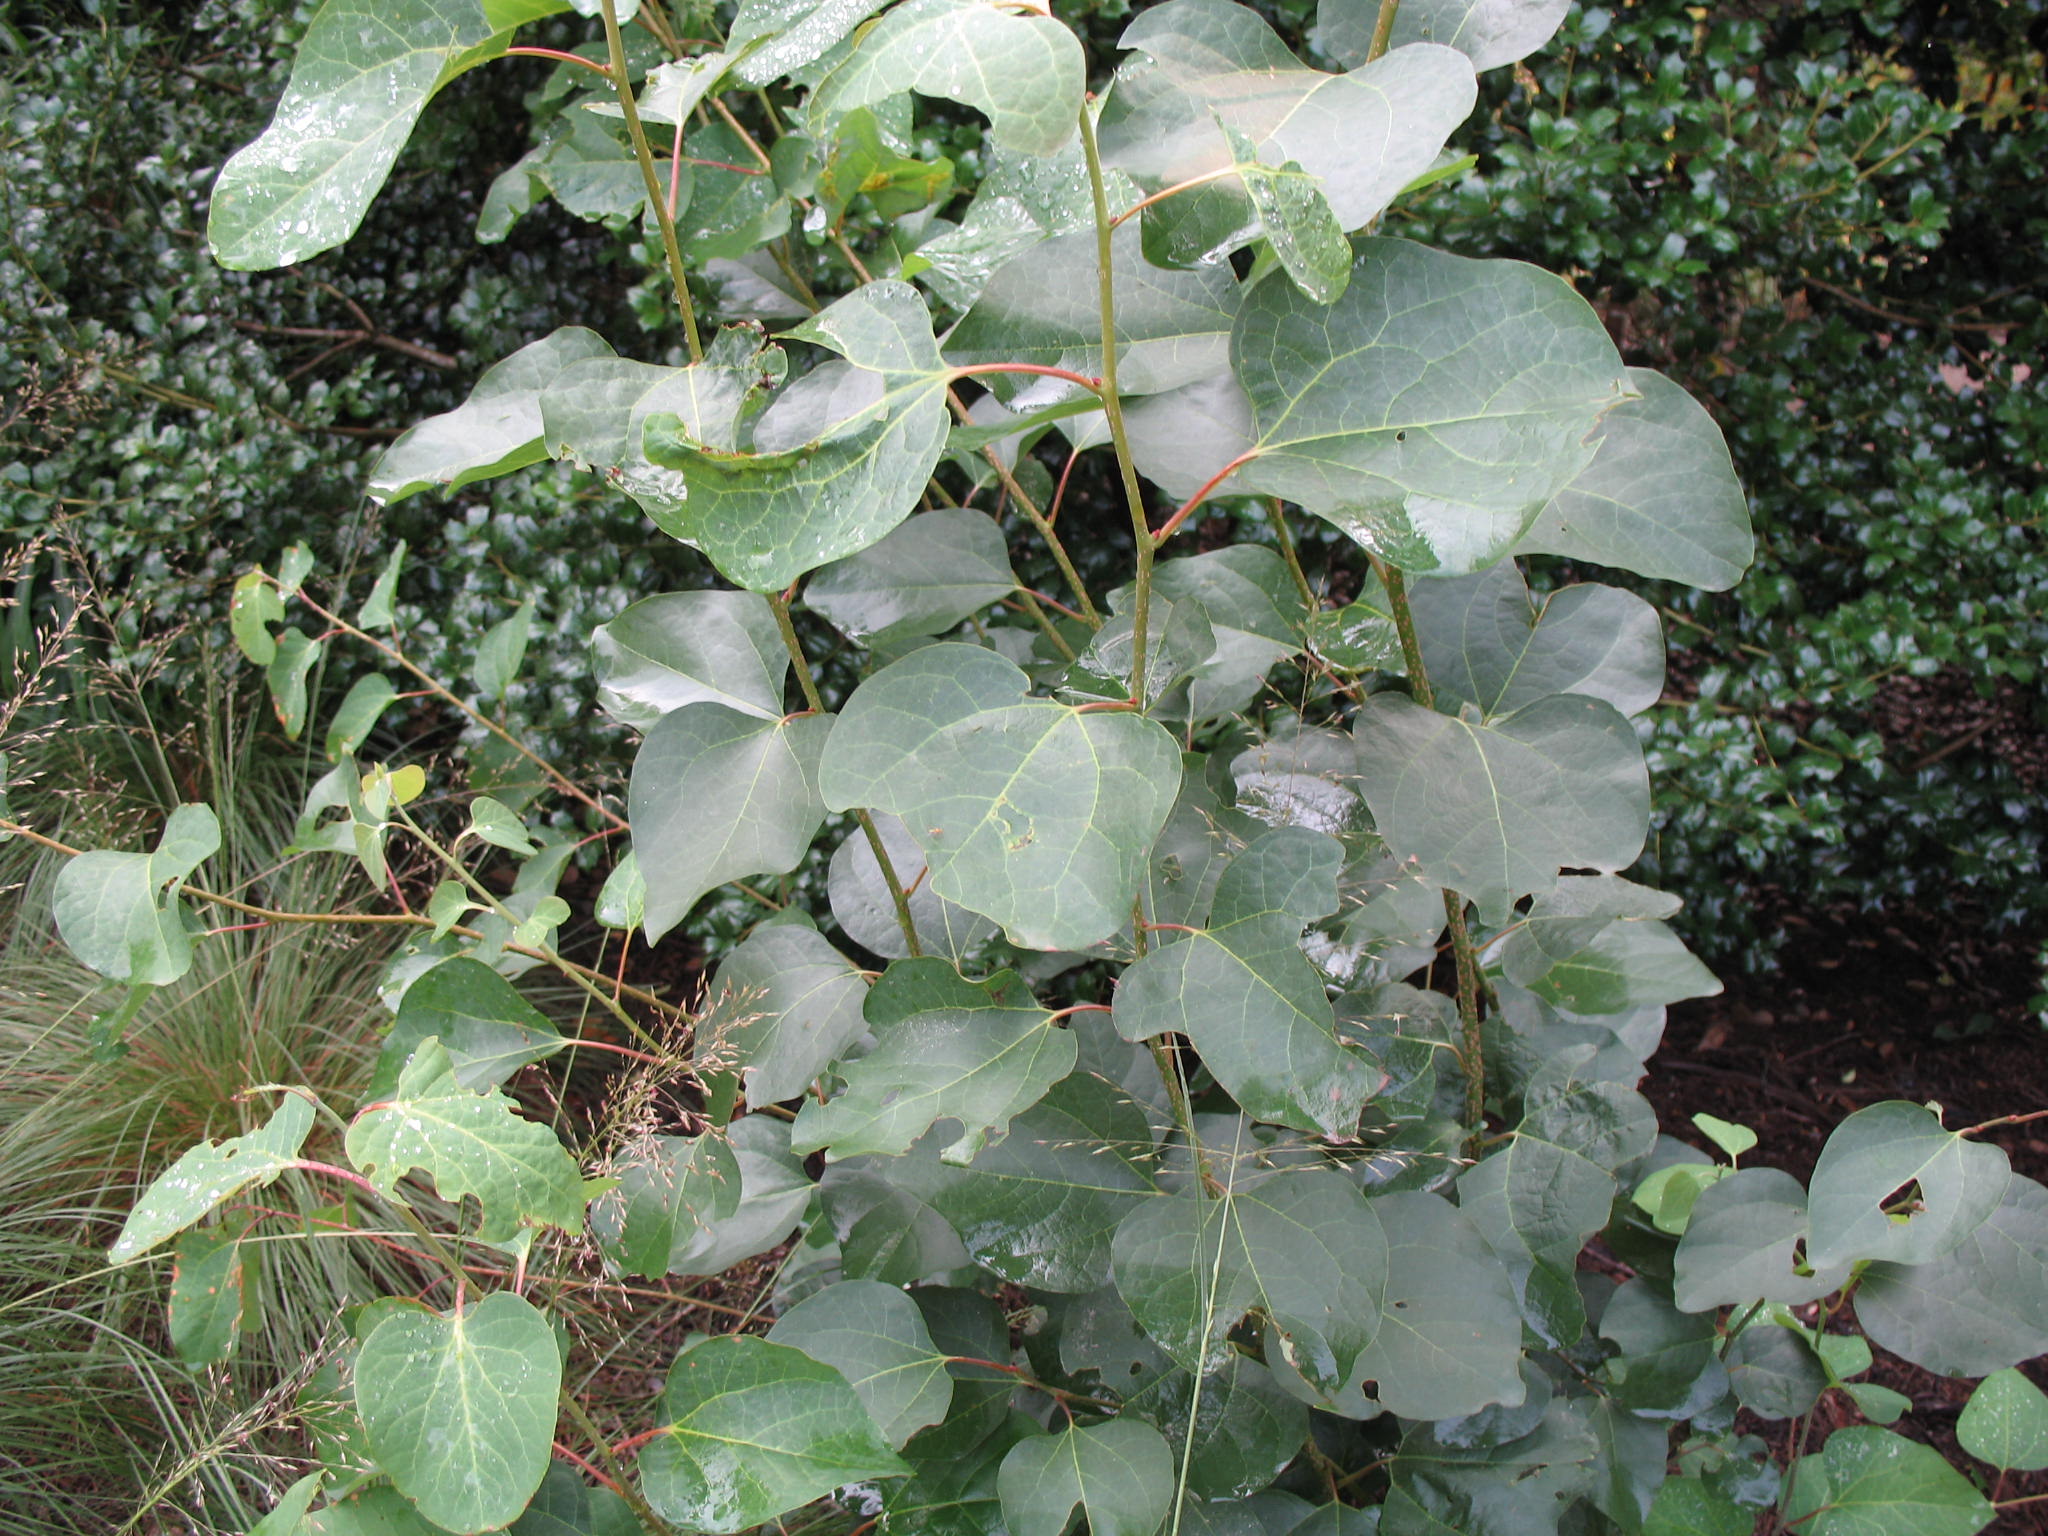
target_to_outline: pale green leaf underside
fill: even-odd
[[[450,1531],[464,1533],[499,1529],[523,1511],[548,1468],[561,1380],[561,1357],[548,1319],[517,1294],[501,1291],[449,1316],[396,1310],[379,1323],[358,1352],[354,1367],[355,1394],[370,1452],[425,1518]]]
[[[1542,47],[1555,33],[1569,11],[1569,0],[1407,0],[1397,15],[1388,42],[1397,48],[1420,40],[1450,46],[1469,56],[1475,69],[1486,70],[1515,62]],[[1354,63],[1366,55],[1379,8],[1370,0],[1326,0],[1318,7],[1316,36],[1320,45],[1333,56]]]
[[[1557,554],[1716,591],[1732,587],[1753,558],[1754,546],[1746,500],[1720,429],[1706,409],[1680,386],[1650,370],[1631,368],[1627,377],[1640,398],[1621,403],[1601,422],[1594,461],[1544,507],[1516,546],[1517,552]]]
[[[270,1183],[296,1160],[314,1121],[314,1108],[310,1098],[299,1092],[288,1092],[261,1128],[216,1144],[206,1141],[187,1150],[136,1202],[109,1253],[110,1262],[122,1264],[197,1221],[221,1203],[248,1186]]]

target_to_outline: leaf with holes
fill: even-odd
[[[1909,1265],[1936,1260],[1960,1244],[1998,1208],[2011,1176],[2009,1159],[1999,1147],[1969,1141],[1945,1128],[1932,1110],[1899,1100],[1861,1109],[1835,1128],[1818,1157],[1808,1191],[1812,1222],[1808,1257],[1818,1267],[1874,1258]],[[1894,1211],[1887,1205],[1912,1189],[1912,1208]]]

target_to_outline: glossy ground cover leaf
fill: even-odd
[[[567,365],[587,359],[614,357],[613,349],[593,331],[575,326],[563,328],[510,354],[482,374],[461,407],[420,421],[386,449],[370,473],[369,494],[388,503],[434,487],[451,490],[547,459],[540,401],[542,392]]]
[[[1086,1292],[1109,1282],[1113,1238],[1122,1220],[1141,1204],[1156,1197],[1157,1161],[1150,1122],[1128,1092],[1085,1070],[1057,1083],[1040,1101],[1014,1118],[1004,1139],[988,1146],[964,1169],[921,1155],[878,1166],[903,1192],[943,1218],[957,1236],[965,1256],[1005,1280],[1057,1293]]]
[[[548,1469],[561,1384],[561,1355],[548,1319],[520,1296],[500,1291],[451,1314],[396,1310],[379,1322],[358,1351],[353,1371],[356,1401],[372,1455],[426,1520],[455,1533],[500,1529],[523,1511]]]
[[[793,1128],[792,1149],[801,1154],[828,1148],[832,1157],[903,1153],[938,1121],[958,1122],[962,1133],[941,1152],[945,1161],[967,1164],[989,1140],[1002,1140],[1012,1117],[1036,1102],[1075,1066],[1075,1039],[1006,971],[979,982],[967,980],[948,962],[929,957],[893,963],[866,996],[865,1015],[876,1036],[873,1048],[839,1067],[846,1086],[824,1104],[807,1100]]]
[[[1721,431],[1707,410],[1684,389],[1653,371],[1631,368],[1627,377],[1638,398],[1620,403],[1600,423],[1595,460],[1545,506],[1516,547],[1519,552],[1557,554],[1717,591],[1732,587],[1753,558],[1754,545],[1746,501]]]
[[[1521,1317],[1508,1276],[1472,1221],[1438,1195],[1419,1193],[1379,1194],[1368,1203],[1381,1228],[1388,1258],[1373,1303],[1380,1325],[1352,1377],[1377,1383],[1376,1398],[1385,1408],[1411,1419],[1438,1419],[1473,1413],[1495,1403],[1516,1406],[1523,1398],[1519,1372]]]
[[[1956,1247],[1998,1208],[2012,1174],[2006,1153],[1994,1145],[1972,1142],[1944,1128],[1933,1110],[1901,1101],[1890,1101],[1861,1109],[1835,1128],[1818,1158],[1809,1187],[1812,1220],[1808,1257],[1817,1266],[1877,1258],[1906,1265],[1931,1262]],[[1916,1197],[1904,1221],[1887,1210],[1887,1204],[1908,1185],[1916,1186]]]
[[[973,0],[905,0],[859,39],[850,57],[825,78],[811,99],[808,112],[813,123],[826,122],[910,90],[974,106],[989,118],[993,138],[1010,149],[1032,155],[1054,155],[1073,135],[1083,101],[1085,62],[1079,42],[1064,25],[1045,15],[999,11]]]
[[[549,1128],[519,1116],[514,1100],[500,1091],[478,1094],[459,1085],[448,1053],[432,1038],[415,1050],[390,1098],[366,1105],[350,1124],[344,1141],[349,1159],[381,1193],[395,1197],[398,1181],[414,1168],[425,1170],[443,1199],[453,1201],[475,1194],[483,1211],[477,1236],[494,1245],[520,1249],[531,1240],[533,1227],[552,1226],[571,1233],[581,1229],[585,1202],[583,1178],[576,1163]]]
[[[954,1391],[946,1356],[937,1349],[917,1305],[900,1288],[866,1280],[846,1280],[815,1293],[784,1313],[767,1335],[771,1342],[789,1345],[838,1370],[847,1379],[891,1445],[899,1448],[916,1430],[944,1419]]]
[[[1881,1428],[1862,1426],[1835,1431],[1817,1454],[1802,1457],[1791,1473],[1783,1517],[1786,1524],[1819,1536],[1972,1536],[1995,1518],[1992,1504],[1936,1450]]]
[[[167,1326],[172,1345],[180,1359],[191,1365],[218,1364],[232,1356],[246,1322],[252,1322],[254,1295],[248,1285],[248,1255],[241,1240],[252,1220],[246,1215],[217,1226],[191,1229],[183,1233],[176,1244],[174,1268],[169,1292]]]
[[[229,158],[213,191],[207,236],[215,258],[226,267],[243,270],[282,267],[338,245],[353,234],[432,95],[451,78],[501,50],[511,27],[565,8],[549,0],[327,0],[302,39],[289,85],[265,133]]]
[[[858,969],[816,930],[795,922],[762,924],[728,955],[713,976],[708,993],[711,1005],[698,1026],[707,1056],[741,1072],[750,1105],[769,1104],[801,1095],[837,1056],[866,1030],[862,1011],[869,987]]]
[[[1299,949],[1301,931],[1309,922],[1335,911],[1343,847],[1327,835],[1296,826],[1270,829],[1232,860],[1220,878],[1205,928],[1154,949],[1123,973],[1116,990],[1114,1022],[1124,1038],[1138,1042],[1178,1031],[1191,1039],[1211,1073],[1247,1112],[1260,1119],[1341,1137],[1354,1133],[1362,1105],[1386,1080],[1372,1056],[1340,1043],[1323,980]]]
[[[1069,1428],[1061,1434],[1024,1439],[1005,1455],[997,1482],[1003,1515],[1011,1536],[1063,1536],[1078,1506],[1095,1536],[1152,1536],[1168,1513],[1174,1497],[1174,1469],[1168,1445],[1156,1429],[1138,1420],[1122,1418],[1095,1425]]]
[[[945,354],[955,364],[1026,362],[1096,377],[1102,372],[1096,236],[1091,229],[1076,229],[1034,245],[993,272],[971,310],[947,336]],[[1228,367],[1230,331],[1239,308],[1239,288],[1227,266],[1181,272],[1156,266],[1144,257],[1138,225],[1129,222],[1113,232],[1111,257],[1116,306],[1114,318],[1120,388],[1129,394],[1150,394],[1209,378]],[[1017,387],[993,381],[999,395],[1017,393]]]
[[[641,1452],[639,1466],[642,1494],[663,1519],[722,1536],[771,1520],[848,1483],[905,1475],[911,1469],[892,1451],[853,1388],[838,1371],[795,1348],[751,1336],[722,1335],[681,1352],[671,1370],[663,1403],[664,1433]]]
[[[914,510],[943,449],[949,418],[944,394],[950,375],[941,359],[923,300],[905,283],[889,280],[864,285],[781,338],[810,342],[840,355],[784,388],[754,421],[751,446],[734,441],[734,418],[651,414],[643,431],[647,458],[681,475],[683,498],[647,509],[664,531],[702,550],[735,585],[778,593],[804,573],[875,544]]]
[[[169,984],[185,974],[192,962],[191,943],[175,888],[167,904],[160,903],[165,887],[177,887],[220,847],[219,823],[213,811],[203,803],[178,806],[167,819],[155,851],[148,854],[94,849],[71,858],[59,869],[52,900],[53,914],[62,939],[77,959],[106,978],[136,986]]]
[[[1910,1265],[1882,1261],[1869,1265],[1857,1294],[1858,1319],[1872,1341],[1923,1368],[1950,1375],[1984,1375],[2048,1352],[2048,1191],[2032,1180],[2014,1175],[1997,1210],[1958,1245],[1933,1263]]]
[[[1261,283],[1243,301],[1232,340],[1233,368],[1252,405],[1257,458],[1240,473],[1240,484],[1297,502],[1405,571],[1466,574],[1504,556],[1545,505],[1592,461],[1587,433],[1630,390],[1621,361],[1598,316],[1562,280],[1517,262],[1467,260],[1399,240],[1359,239],[1350,284],[1334,307],[1318,306],[1287,284]]]
[[[1534,602],[1515,562],[1506,561],[1468,577],[1418,583],[1410,598],[1417,635],[1439,707],[1449,713],[1469,702],[1491,721],[1554,694],[1579,694],[1605,700],[1626,716],[1638,715],[1657,701],[1664,684],[1664,639],[1656,609],[1635,594],[1599,584],[1570,585]]]
[[[942,633],[1009,594],[1017,584],[1001,529],[987,514],[963,508],[943,508],[911,517],[869,549],[820,569],[805,587],[804,602],[854,641],[866,643],[898,637]]]
[[[1380,833],[1396,855],[1415,859],[1426,876],[1473,899],[1488,922],[1504,922],[1509,905],[1522,895],[1548,893],[1565,867],[1616,872],[1639,856],[1648,827],[1648,777],[1635,732],[1625,717],[1602,700],[1553,695],[1492,726],[1427,710],[1401,694],[1383,693],[1370,697],[1355,723],[1363,793]]]
[[[1104,158],[1151,192],[1224,171],[1245,159],[1229,142],[1231,132],[1247,140],[1253,159],[1274,167],[1296,162],[1319,186],[1341,231],[1357,230],[1380,214],[1408,182],[1427,169],[1451,132],[1470,113],[1477,91],[1470,64],[1452,50],[1436,47],[1410,48],[1347,74],[1333,75],[1304,66],[1254,10],[1222,0],[1171,0],[1143,11],[1126,29],[1119,43],[1142,57],[1125,63],[1103,112],[1100,131]],[[1218,260],[1236,241],[1225,229],[1236,210],[1202,209],[1200,191],[1157,204],[1156,229],[1193,210],[1193,223],[1224,232],[1225,239],[1175,240],[1185,260]],[[1251,215],[1253,236],[1262,223],[1241,182],[1224,194]]]
[[[1957,1422],[1958,1440],[1971,1455],[2001,1469],[2032,1471],[2048,1469],[2048,1396],[2016,1369],[2006,1368],[1984,1378],[1973,1391]]]
[[[704,894],[729,880],[792,870],[802,859],[825,816],[818,794],[819,761],[835,725],[831,716],[812,714],[770,721],[717,704],[701,701],[670,712],[650,729],[635,758],[627,799],[637,860],[646,889],[643,923],[650,944],[681,922]]]
[[[499,1086],[527,1064],[553,1056],[565,1044],[555,1024],[524,999],[502,975],[476,959],[459,956],[437,964],[408,986],[366,1092],[372,1099],[394,1091],[404,1064],[427,1037],[438,1037],[449,1056],[458,1085],[478,1091]]]
[[[1506,1270],[1527,1323],[1553,1347],[1570,1347],[1582,1334],[1586,1316],[1576,1277],[1577,1257],[1587,1240],[1608,1223],[1616,1192],[1614,1176],[1601,1166],[1538,1136],[1519,1133],[1457,1178],[1459,1208],[1481,1233]]]
[[[905,890],[913,926],[924,952],[958,961],[997,931],[998,924],[936,894],[927,878],[925,856],[898,816],[880,811],[872,817],[896,875]],[[856,827],[833,853],[828,872],[828,896],[833,914],[848,937],[886,959],[908,958],[909,951],[892,898],[866,834]]]
[[[721,1132],[709,1129],[693,1137],[649,1135],[631,1141],[607,1169],[618,1185],[599,1196],[590,1209],[590,1229],[601,1251],[622,1273],[658,1280],[677,1269],[677,1259],[687,1252],[706,1228],[737,1215],[743,1195],[742,1170],[733,1148]]]
[[[1849,1277],[1846,1262],[1819,1267],[1803,1262],[1810,1239],[1808,1197],[1795,1178],[1778,1169],[1754,1168],[1735,1171],[1706,1188],[1697,1198],[1674,1260],[1674,1291],[1679,1307],[1693,1312],[1763,1300],[1801,1306],[1831,1293]]]
[[[790,661],[772,610],[758,593],[707,590],[663,594],[636,602],[590,635],[600,705],[620,723],[647,730],[664,715],[693,702],[709,702],[764,719],[779,719],[784,713],[784,690]]]
[[[269,1184],[295,1162],[314,1121],[314,1104],[309,1096],[293,1090],[285,1093],[263,1127],[217,1143],[204,1141],[184,1152],[137,1200],[109,1252],[110,1263],[124,1263],[193,1224],[223,1202],[247,1187]]]
[[[1028,678],[1011,661],[977,647],[943,644],[924,648],[870,676],[849,699],[823,755],[818,782],[828,808],[865,806],[897,813],[925,855],[936,893],[1002,923],[1014,942],[1029,948],[1080,950],[1109,936],[1126,923],[1150,847],[1167,816],[1179,786],[1179,751],[1162,726],[1129,712],[1091,712],[1027,696]]]
[[[1152,1339],[1184,1368],[1206,1374],[1218,1368],[1230,1353],[1224,1339],[1250,1309],[1264,1313],[1269,1339],[1305,1378],[1332,1391],[1348,1379],[1382,1326],[1380,1303],[1387,1281],[1388,1243],[1376,1212],[1349,1182],[1334,1173],[1304,1169],[1272,1177],[1247,1190],[1208,1199],[1197,1193],[1149,1202],[1126,1217],[1114,1238],[1113,1259],[1117,1289]]]

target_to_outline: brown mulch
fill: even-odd
[[[1731,978],[1725,994],[1673,1008],[1665,1042],[1643,1087],[1668,1132],[1691,1140],[1689,1116],[1702,1111],[1752,1126],[1762,1141],[1750,1160],[1807,1176],[1831,1128],[1854,1110],[1890,1098],[1937,1104],[1953,1128],[2048,1107],[2048,1032],[2029,1012],[2029,1000],[2040,987],[2035,946],[2022,936],[1990,937],[1951,914],[1902,911],[1874,914],[1838,907],[1777,915],[1793,936],[1775,976]],[[1892,1428],[1935,1447],[1959,1467],[1983,1473],[1987,1493],[1998,1480],[1958,1448],[1954,1423],[1973,1383],[1938,1377],[1880,1351],[1867,1379],[1906,1395],[1914,1405]],[[2017,1172],[2048,1183],[2048,1119],[1985,1133],[2007,1151]],[[1999,1536],[2048,1536],[2048,1501],[2010,1509],[1987,1530]],[[1809,1450],[1835,1429],[1863,1421],[1841,1394],[1829,1394],[1814,1417]],[[2003,1500],[2048,1493],[2048,1473],[2008,1475],[1994,1493]],[[1758,1422],[1746,1426],[1789,1453],[1793,1426]],[[2048,1389],[2048,1359],[2022,1367],[2039,1384]]]

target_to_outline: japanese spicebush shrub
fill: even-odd
[[[1828,1328],[1849,1296],[1874,1341],[1931,1370],[1984,1376],[1964,1445],[1994,1468],[2039,1466],[2048,1404],[2009,1368],[2047,1347],[2048,1192],[1929,1107],[1877,1104],[1837,1128],[1810,1180],[1736,1163],[1756,1138],[1706,1120],[1727,1165],[1660,1135],[1638,1083],[1671,1003],[1716,985],[1666,925],[1678,901],[1624,878],[1645,843],[1650,791],[1636,720],[1662,692],[1658,614],[1624,589],[1582,582],[1532,601],[1517,560],[1548,553],[1717,591],[1750,560],[1745,503],[1712,418],[1669,379],[1624,364],[1599,317],[1558,277],[1368,232],[1438,170],[1488,71],[1543,45],[1563,5],[1327,0],[1316,70],[1231,0],[1172,0],[1137,14],[1103,92],[1077,37],[1050,15],[959,0],[845,7],[748,0],[708,46],[650,5],[637,18],[675,57],[642,71],[607,0],[580,113],[491,192],[495,206],[634,187],[690,336],[687,365],[638,362],[582,327],[532,340],[382,456],[370,485],[391,500],[568,458],[605,477],[723,573],[724,588],[643,597],[593,635],[598,699],[642,736],[623,808],[529,757],[519,795],[476,794],[446,827],[428,812],[426,771],[353,759],[400,684],[373,672],[342,703],[294,846],[353,858],[382,890],[394,843],[444,871],[389,982],[397,1011],[366,1103],[324,1107],[290,1086],[243,1136],[190,1149],[142,1198],[111,1252],[123,1264],[178,1243],[173,1315],[231,1315],[245,1192],[307,1176],[404,1212],[409,1177],[474,1208],[424,1291],[350,1312],[321,1422],[346,1428],[265,1521],[265,1531],[751,1529],[833,1494],[891,1533],[1182,1533],[1744,1531],[1762,1517],[1823,1536],[1981,1529],[1998,1506],[1939,1454],[1872,1423],[1809,1442],[1783,1474],[1734,1413],[1789,1418],[1840,1388],[1874,1421],[1904,1404],[1864,1382],[1869,1346]],[[538,1],[329,0],[271,128],[223,169],[209,239],[231,267],[296,261],[348,238],[434,88],[509,51]],[[712,1274],[791,1237],[770,1328],[687,1343],[638,1431],[606,1445],[567,1381],[548,1280],[591,1252],[618,1277]],[[84,852],[62,871],[57,923],[79,957],[138,996],[187,969],[215,814],[182,806],[152,852]],[[729,883],[770,909],[688,1011],[561,955],[561,809],[597,841],[631,833],[594,905],[596,921],[658,941]],[[392,602],[402,549],[351,617],[300,550],[238,582],[232,624],[294,732],[309,724],[306,672],[341,639],[410,665]],[[1110,465],[1128,505],[1127,581],[1085,580],[1019,454],[1051,431]],[[519,1071],[621,1051],[615,1114],[569,1141],[504,1091]],[[946,168],[912,152],[910,93],[955,99],[988,118],[992,160],[964,211],[940,219]],[[496,708],[522,665],[524,608],[481,637],[466,693],[414,673],[516,755]],[[1356,601],[1325,612],[1293,552],[1308,518],[1352,540],[1370,574]],[[1260,499],[1275,543],[1175,553],[1192,515],[1216,494]],[[572,1042],[507,979],[542,964],[584,990],[596,1022]],[[828,699],[803,643],[831,631],[862,660]],[[851,291],[820,304],[800,256],[831,248]],[[1012,536],[1062,574],[1057,596],[1017,581]],[[307,1155],[320,1110],[354,1111],[332,1153]],[[863,199],[889,234],[858,248],[844,216]],[[1596,1236],[1624,1260],[1619,1281],[1577,1266]],[[692,273],[733,322],[699,329]]]
[[[1758,525],[1757,569],[1727,598],[1651,589],[1678,624],[1690,699],[1652,712],[1659,781],[1654,866],[1688,895],[1687,933],[1730,963],[1760,964],[1779,942],[1743,899],[1765,883],[1812,898],[1935,900],[1961,890],[1993,922],[2041,925],[2040,737],[2048,718],[2044,441],[2048,428],[2038,360],[2048,324],[2034,281],[2048,207],[2035,166],[2048,150],[2039,19],[2019,9],[1824,4],[1702,14],[1674,0],[1577,9],[1524,75],[1486,77],[1483,110],[1462,142],[1479,157],[1475,172],[1398,211],[1394,228],[1472,254],[1507,254],[1573,272],[1628,347],[1707,399],[1724,428]]]

